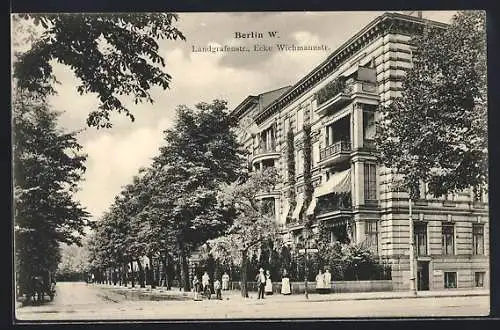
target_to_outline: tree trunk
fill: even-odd
[[[135,278],[134,273],[133,262],[134,261],[130,260],[130,264],[131,272],[130,271],[131,277],[131,284],[132,288],[135,288]]]
[[[247,255],[247,250],[242,250],[242,256],[241,254],[242,259],[240,272],[241,286],[241,293],[242,297],[247,298],[248,298],[247,279],[247,262],[248,264]]]
[[[179,248],[180,266],[181,288],[183,288],[184,292],[190,292],[189,273],[187,258],[185,248],[183,243],[179,241],[178,248]]]
[[[144,268],[143,270],[142,264],[139,259],[136,259],[136,261],[138,265],[139,270],[138,271],[138,281],[141,288],[145,288],[145,280],[144,282],[145,277]]]
[[[161,286],[163,287],[167,287],[167,290],[169,290],[167,276],[167,262],[168,254],[167,254],[163,257],[161,257],[161,262],[162,266],[160,280],[161,278]]]
[[[176,275],[176,270],[174,266],[175,261],[173,256],[167,253],[166,258],[166,276],[167,286],[169,290],[170,290],[173,284],[173,281]]]
[[[151,255],[148,256],[150,267],[150,271],[152,276],[150,278],[151,283],[151,287],[152,289],[156,288],[157,273],[157,269],[156,264],[158,263],[153,263],[153,256]]]
[[[122,284],[126,287],[128,285],[127,270],[127,266],[125,263],[121,268]]]

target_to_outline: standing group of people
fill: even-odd
[[[331,274],[328,269],[326,269],[324,274],[321,269],[320,269],[316,277],[316,291],[319,293],[329,293],[331,289]]]
[[[258,295],[257,299],[265,299],[265,295],[273,295],[273,285],[270,272],[268,269],[265,273],[263,268],[260,268],[255,280],[258,291]],[[205,270],[200,282],[196,275],[193,279],[193,284],[194,300],[201,300],[201,294],[205,295],[209,300],[212,292],[210,277]],[[331,274],[327,268],[324,273],[320,269],[316,277],[316,291],[319,293],[328,293],[331,289]],[[222,290],[229,290],[229,276],[225,271],[220,280],[216,277],[213,283],[213,290],[216,295],[216,299],[222,300]],[[291,289],[290,280],[285,270],[282,277],[281,294],[286,295],[291,295]]]
[[[259,272],[256,277],[256,282],[258,290],[258,299],[264,299],[264,295],[273,295],[273,286],[270,272],[271,271],[267,270],[264,275],[264,269],[260,267]],[[287,274],[285,270],[282,279],[281,294],[287,295],[291,294],[291,290],[289,276],[288,278]]]
[[[206,271],[205,271],[201,279],[201,284],[197,276],[194,276],[193,280],[193,284],[194,300],[201,300],[200,294],[204,294],[209,300],[212,293],[212,289],[210,283],[210,277]],[[213,283],[213,288],[216,295],[216,299],[222,300],[222,290],[229,290],[229,276],[226,272],[222,275],[221,282],[217,277]]]

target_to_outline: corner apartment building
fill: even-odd
[[[316,224],[322,221],[329,227],[332,241],[354,242],[368,247],[385,263],[391,265],[394,288],[404,290],[410,287],[410,231],[408,194],[394,188],[391,170],[378,165],[373,143],[378,106],[387,104],[401,92],[401,82],[405,72],[412,64],[412,47],[409,42],[412,35],[423,32],[424,26],[441,28],[444,24],[416,17],[393,13],[387,13],[374,20],[337,49],[320,64],[294,85],[247,98],[233,110],[232,115],[240,120],[239,136],[249,153],[249,166],[253,171],[274,165],[286,181],[274,191],[261,196],[270,204],[288,242],[293,245],[304,241],[303,220],[306,215],[315,214]],[[417,290],[435,290],[451,288],[489,287],[489,247],[488,207],[486,194],[474,195],[471,190],[437,199],[427,193],[426,186],[423,182],[420,188],[420,198],[412,204],[417,280]],[[303,127],[305,123],[311,125],[313,199],[308,208],[304,208],[303,151]],[[286,193],[289,189],[287,167],[287,133],[291,129],[294,133],[296,180],[296,206],[292,210]]]

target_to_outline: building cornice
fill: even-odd
[[[256,96],[250,95],[237,106],[230,114],[231,117],[238,118],[244,113],[252,106],[258,104],[258,96]]]
[[[394,13],[385,13],[374,20],[338,48],[325,60],[299,81],[287,92],[273,102],[254,117],[255,122],[259,124],[281,109],[285,107],[323,80],[354,55],[358,51],[378,37],[390,33],[397,33],[405,35],[420,34],[426,24],[431,28],[447,28],[447,24],[436,22],[421,18]]]

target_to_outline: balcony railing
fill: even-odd
[[[317,108],[315,111],[320,115],[332,110],[336,109],[350,102],[355,95],[363,96],[364,102],[368,102],[371,104],[377,104],[379,97],[377,90],[377,84],[373,82],[363,81],[350,78],[349,80],[337,79],[332,81],[316,93],[317,104]]]
[[[342,194],[332,194],[319,197],[315,211],[316,214],[320,215],[326,213],[345,210],[351,210],[352,206],[351,193],[344,193]]]
[[[255,149],[254,150],[253,154],[256,155],[264,154],[268,153],[272,153],[277,152],[276,148],[276,144],[274,141],[269,145],[271,146],[261,146]]]
[[[343,152],[350,152],[351,150],[351,146],[350,141],[345,140],[341,140],[334,143],[320,150],[320,161],[322,161],[326,159],[339,154]]]
[[[337,95],[342,93],[347,94],[349,94],[348,85],[347,85],[345,80],[341,79],[336,79],[327,84],[327,85],[317,92],[317,102],[318,106],[326,102],[331,99]]]

